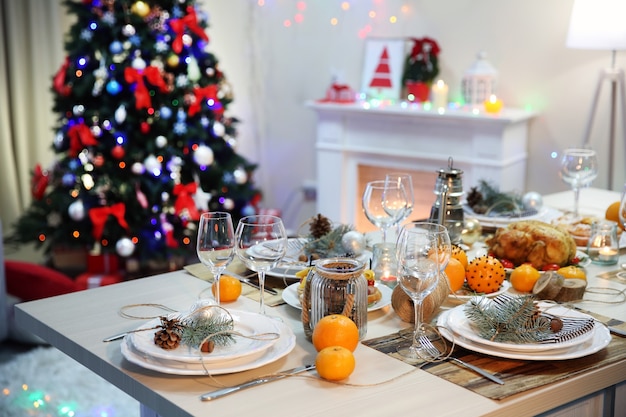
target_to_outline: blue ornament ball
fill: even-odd
[[[168,107],[161,107],[160,112],[161,119],[162,118],[166,120],[169,119],[172,115],[172,110]]]
[[[115,41],[110,44],[109,49],[112,54],[118,54],[122,52],[123,50],[123,46],[121,42],[119,41]]]
[[[251,205],[247,205],[242,208],[241,213],[244,216],[250,216],[255,214],[256,212],[255,208]]]
[[[120,84],[115,80],[112,80],[107,83],[106,88],[107,92],[112,95],[116,95],[119,94],[122,88]]]

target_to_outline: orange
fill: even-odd
[[[569,278],[586,279],[586,274],[583,268],[582,268],[572,265],[568,266],[566,266],[561,268],[557,270],[557,273],[565,278]]]
[[[317,354],[315,363],[317,371],[320,377],[330,381],[339,381],[345,379],[352,374],[355,368],[356,362],[352,351],[341,346],[330,346],[323,349]]]
[[[315,348],[318,352],[327,347],[332,346],[341,346],[353,352],[357,347],[359,340],[359,331],[357,326],[351,318],[340,314],[332,314],[322,318],[314,327],[312,335],[312,341]]]
[[[448,281],[451,293],[454,293],[460,289],[463,285],[465,281],[465,268],[461,262],[455,258],[450,258],[449,262],[447,266],[444,271]]]
[[[467,268],[468,263],[468,259],[467,254],[463,249],[456,245],[452,245],[451,257],[456,259],[461,262],[464,268]]]
[[[510,277],[510,282],[512,286],[516,291],[523,292],[531,292],[535,284],[540,277],[540,272],[530,264],[524,264],[517,267],[511,272]]]
[[[605,218],[608,220],[614,221],[619,225],[622,230],[625,230],[624,226],[619,219],[620,201],[616,201],[611,204],[606,210],[605,214]],[[626,215],[626,213],[623,214]]]
[[[238,279],[228,275],[222,275],[219,280],[220,298],[219,302],[231,302],[237,300],[240,295],[242,291],[242,284]],[[212,286],[212,293],[215,298],[216,288],[215,282]]]

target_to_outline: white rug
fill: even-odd
[[[137,401],[55,348],[47,347],[37,347],[31,351],[18,355],[15,360],[0,365],[0,417],[22,417],[27,416],[48,417],[135,417],[140,415],[140,407]]]

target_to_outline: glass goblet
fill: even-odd
[[[450,240],[447,230],[444,226],[435,223],[423,222],[414,222],[402,228],[397,243],[398,273],[398,281],[401,287],[412,300],[414,305],[414,320],[415,324],[411,346],[398,348],[398,353],[405,358],[412,360],[426,359],[432,357],[422,343],[422,337],[426,337],[426,333],[423,328],[422,307],[424,299],[434,290],[443,271],[449,260],[451,247]]]
[[[408,218],[412,212],[415,204],[414,191],[412,180],[412,176],[407,173],[395,172],[397,173],[388,173],[385,179],[386,183],[394,183],[399,185],[397,186],[402,186],[405,194],[406,200],[406,206],[404,212],[398,220],[396,224],[397,229],[396,238],[399,234],[400,230],[402,221]]]
[[[218,306],[220,303],[220,289],[219,282],[221,275],[225,269],[232,261],[234,257],[235,237],[232,219],[230,214],[226,212],[206,212],[201,214],[199,224],[197,238],[196,253],[202,264],[206,266],[210,269],[214,276],[215,296],[215,301]]]
[[[266,272],[276,267],[280,260],[285,256],[287,248],[287,235],[282,221],[279,217],[268,215],[252,215],[242,218],[239,222],[236,231],[236,246],[235,250],[238,257],[248,269],[257,272],[259,281],[260,293],[259,310],[260,314],[265,314],[264,291]]]
[[[399,187],[396,183],[392,184],[387,184],[385,180],[375,180],[367,183],[365,190],[362,197],[362,204],[365,215],[372,224],[381,229],[383,243],[386,242],[387,229],[397,222],[406,208],[406,197],[402,187]]]
[[[574,214],[577,218],[579,214],[579,201],[580,189],[589,186],[598,175],[598,165],[596,152],[594,150],[581,148],[569,148],[564,151],[563,156],[561,161],[560,176],[563,181],[570,185],[574,193]]]

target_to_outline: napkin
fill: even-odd
[[[207,267],[200,263],[184,266],[185,271],[198,278],[209,282],[213,282],[213,275]],[[264,303],[268,306],[276,306],[284,303],[282,296],[282,289],[274,288],[277,292],[277,296],[264,292]],[[229,271],[236,274],[246,276],[249,272],[241,261],[235,259],[226,269],[223,274],[228,274]],[[256,288],[242,282],[242,295],[253,300],[258,301],[260,300],[260,291]]]

